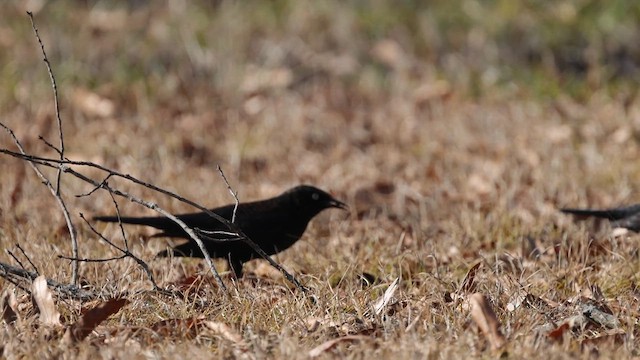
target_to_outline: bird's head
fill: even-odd
[[[334,198],[329,194],[324,191],[312,186],[304,185],[300,185],[289,190],[282,195],[288,195],[296,206],[296,210],[304,214],[312,217],[314,216],[323,210],[329,208],[337,208],[345,210],[348,210],[348,206],[344,203]]]

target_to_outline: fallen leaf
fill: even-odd
[[[458,291],[458,294],[474,292],[475,288],[475,277],[482,263],[483,262],[477,262],[474,266],[470,268],[462,282]]]
[[[568,322],[564,322],[559,326],[548,333],[547,336],[552,339],[557,341],[562,339],[563,336],[566,331],[566,330],[570,329],[570,326]]]
[[[374,306],[374,308],[376,315],[379,315],[382,311],[385,306],[389,303],[398,287],[399,279],[397,277],[387,289],[384,294],[383,297],[378,300]]]
[[[487,298],[482,293],[475,293],[469,297],[469,303],[471,307],[471,317],[489,341],[493,350],[497,350],[501,348],[506,344],[506,340],[500,329],[500,324],[495,313],[491,307]]]
[[[52,292],[48,287],[46,278],[42,274],[33,281],[31,289],[33,298],[35,301],[40,314],[39,320],[43,325],[50,326],[62,326],[60,319],[60,314],[57,309],[53,300]]]
[[[2,308],[2,318],[6,324],[10,325],[14,323],[17,319],[17,301],[13,289],[5,292],[0,303]]]
[[[93,331],[97,326],[111,315],[116,313],[129,302],[125,299],[112,299],[97,306],[85,312],[77,322],[67,328],[62,341],[67,344],[73,343],[81,341]]]

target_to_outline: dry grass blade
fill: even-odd
[[[356,335],[352,335],[350,336],[346,336],[324,342],[324,343],[314,348],[307,353],[310,358],[314,358],[319,356],[325,352],[329,350],[341,342],[348,341],[352,341],[365,340],[370,338],[366,336]]]
[[[392,298],[394,294],[398,287],[399,282],[399,278],[396,278],[392,283],[387,289],[384,294],[383,297],[378,300],[374,306],[375,314],[379,315]]]
[[[52,292],[48,287],[46,278],[42,274],[33,280],[31,291],[40,313],[40,323],[47,326],[62,326],[60,319],[60,314],[57,309],[53,300]]]
[[[501,348],[506,344],[506,340],[500,330],[500,324],[495,313],[489,304],[488,300],[482,293],[476,293],[470,296],[469,301],[471,308],[471,315],[474,321],[485,335],[491,344],[492,349],[496,350]]]
[[[101,323],[110,316],[116,313],[129,302],[125,299],[112,299],[97,306],[85,312],[79,320],[69,327],[68,327],[62,340],[63,344],[69,344],[81,341],[87,336]]]
[[[17,313],[17,301],[13,290],[7,290],[4,294],[1,301],[2,313],[2,318],[6,324],[10,325],[14,323],[18,318]]]

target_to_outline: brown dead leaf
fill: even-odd
[[[475,293],[469,297],[469,303],[471,307],[471,317],[489,341],[493,350],[497,350],[501,348],[506,344],[506,340],[500,329],[500,324],[495,313],[491,307],[487,298],[482,293]]]
[[[116,313],[129,302],[125,299],[112,299],[85,312],[77,322],[68,327],[63,338],[62,343],[69,344],[81,341],[93,331],[97,326],[111,315]]]
[[[329,350],[341,342],[348,341],[357,341],[369,339],[371,338],[367,336],[357,335],[348,335],[350,336],[345,336],[335,339],[327,341],[320,345],[314,348],[308,352],[308,356],[312,358],[318,357],[324,352]]]
[[[46,278],[42,274],[33,281],[31,289],[33,298],[35,301],[40,314],[40,323],[47,326],[62,326],[60,319],[60,314],[57,309],[53,300],[53,296],[51,291],[48,287]]]
[[[470,268],[462,282],[458,291],[458,294],[467,293],[472,293],[475,289],[475,277],[482,263],[481,261]]]
[[[0,303],[2,308],[2,318],[6,324],[10,325],[14,323],[17,319],[17,301],[13,290],[7,290],[3,295],[2,299]]]
[[[559,326],[548,333],[547,336],[553,340],[554,340],[558,341],[562,339],[566,331],[567,330],[571,328],[568,322],[564,322]]]

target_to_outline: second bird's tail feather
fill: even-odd
[[[564,208],[559,210],[564,213],[581,216],[590,216],[602,218],[610,220],[618,220],[625,217],[627,215],[616,209],[604,210],[580,209],[568,208]]]

